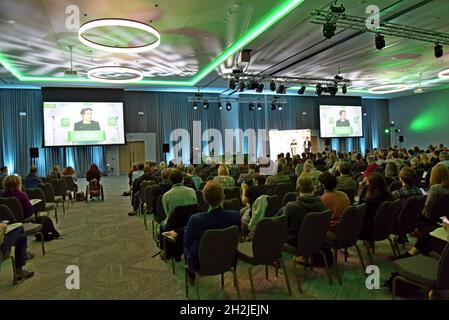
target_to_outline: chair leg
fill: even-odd
[[[12,265],[13,275],[13,283],[17,282],[16,281],[17,276],[17,272],[15,264],[15,258],[12,256],[10,256],[11,261]]]
[[[222,273],[221,276],[221,288],[223,291],[224,287],[224,273]]]
[[[328,262],[326,257],[324,253],[325,252],[320,251],[320,253],[322,256],[325,263],[326,272],[329,279],[330,286],[331,285],[333,285],[333,282],[332,277],[329,271]]]
[[[147,222],[147,218],[146,211],[147,210],[143,209],[143,213],[144,223],[145,231],[149,230],[148,229]]]
[[[366,268],[365,264],[360,247],[359,247],[356,242],[355,246],[357,251],[362,268],[362,272],[365,277],[366,275]]]
[[[176,273],[175,272],[175,259],[173,256],[171,259],[172,268],[172,272],[175,276]]]
[[[293,265],[293,269],[294,273],[297,283],[298,289],[301,294],[303,293],[301,286],[299,275],[296,269],[296,263],[295,258],[294,256],[292,261]]]
[[[185,288],[186,298],[190,297],[189,296],[189,280],[188,273],[188,269],[185,265],[184,271],[185,269]]]
[[[394,300],[396,296],[396,290],[397,282],[399,279],[399,277],[395,277],[393,278],[392,289],[392,300]]]
[[[234,277],[234,281],[237,294],[239,300],[241,300],[241,297],[239,284],[237,274],[237,272],[235,268],[232,268],[231,270],[233,273]]]
[[[45,244],[43,234],[42,232],[38,232],[37,234],[40,234],[41,238],[41,242],[42,250],[43,255],[45,255]]]
[[[269,280],[269,274],[268,265],[265,265],[265,272],[266,280]]]
[[[251,291],[253,300],[256,300],[255,287],[254,289],[253,277],[252,270],[253,266],[251,265],[250,267],[249,265],[248,272],[250,283]]]
[[[368,244],[365,240],[364,243],[364,244],[367,250],[368,259],[370,264],[373,265],[373,258]]]
[[[395,258],[399,256],[397,255],[395,247],[391,238],[390,237],[389,235],[387,238],[390,243],[391,248],[394,256]]]
[[[196,292],[197,300],[200,300],[199,287],[199,276],[196,272],[195,283]]]
[[[341,276],[339,272],[338,259],[338,250],[336,249],[334,249],[334,254],[335,262],[334,267],[335,273],[337,277],[339,285],[342,285],[342,281]]]
[[[58,219],[57,208],[55,205],[55,218],[57,225],[58,223]]]
[[[289,295],[292,295],[292,291],[291,289],[289,280],[286,267],[284,262],[282,258],[280,258],[280,262],[279,260],[282,269],[283,269],[285,279],[287,288],[288,290]],[[276,270],[278,270],[277,268]]]

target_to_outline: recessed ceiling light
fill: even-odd
[[[410,86],[405,84],[388,84],[390,85],[386,85],[374,87],[369,89],[369,92],[373,94],[387,94],[400,92],[405,91],[410,89]]]
[[[124,19],[102,19],[91,21],[84,24],[79,28],[78,37],[81,42],[87,46],[95,49],[108,52],[119,53],[137,53],[147,51],[154,49],[160,45],[161,41],[161,37],[159,32],[154,28],[146,24],[136,21]],[[125,27],[143,31],[153,35],[157,39],[153,42],[141,46],[131,47],[118,47],[105,45],[91,41],[82,35],[90,30],[101,27],[109,27]]]
[[[11,19],[7,21],[9,22],[7,23],[11,24],[15,24],[16,22],[16,21]]]

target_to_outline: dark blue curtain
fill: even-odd
[[[84,176],[91,163],[95,163],[99,166],[101,170],[106,170],[104,148],[100,147],[54,148],[42,148],[43,125],[42,102],[42,95],[40,90],[0,89],[0,137],[1,141],[0,150],[0,165],[7,165],[9,174],[16,173],[24,176],[28,171],[31,164],[31,160],[29,154],[29,147],[38,147],[40,157],[35,161],[40,175],[47,175],[51,170],[53,165],[58,165],[62,168],[66,166],[72,166],[79,176]]]

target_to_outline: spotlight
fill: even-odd
[[[304,86],[300,86],[302,87],[298,90],[298,94],[303,95],[305,93],[306,87],[307,86],[302,85]]]
[[[283,109],[282,105],[279,105],[278,110],[280,111],[284,110]]]
[[[260,83],[257,88],[256,91],[258,93],[262,93],[264,89],[264,84],[262,83]]]
[[[276,104],[277,103],[273,102],[271,104],[271,110],[273,111],[277,109]]]
[[[231,111],[232,107],[232,104],[229,102],[227,102],[226,105],[226,109],[227,111]]]
[[[232,78],[229,83],[229,88],[233,90],[237,89],[236,88],[236,84],[234,80]]]
[[[342,3],[340,6],[337,6],[337,2],[339,2],[336,0],[330,7],[331,12],[338,14],[343,14],[345,12],[345,8]]]
[[[249,103],[249,111],[254,111],[255,107],[254,108],[254,103]]]
[[[379,33],[375,36],[375,45],[377,49],[378,50],[382,50],[385,46],[385,40],[384,36]]]
[[[347,86],[345,83],[342,87],[342,92],[343,94],[347,94]]]
[[[438,44],[435,44],[434,50],[435,56],[436,58],[440,58],[442,57],[444,53],[443,46],[437,43]]]
[[[195,101],[193,104],[193,109],[196,110],[198,109],[198,105]]]
[[[241,82],[239,85],[238,92],[243,92],[246,86],[244,82]]]
[[[336,95],[338,91],[338,87],[336,86],[329,86],[328,89],[328,91],[331,96],[335,96]]]
[[[336,24],[333,22],[328,21],[328,22],[325,23],[323,27],[323,34],[326,39],[330,39],[335,35],[336,29]]]
[[[220,102],[218,102],[218,109],[221,110],[223,109],[222,103]]]
[[[277,90],[277,94],[284,94],[286,93],[286,89],[284,85],[280,85]]]
[[[249,89],[252,90],[257,90],[259,86],[259,85],[253,78],[250,82]]]
[[[316,94],[319,96],[321,96],[322,92],[323,92],[323,88],[321,84],[317,84],[316,87]]]
[[[275,91],[276,89],[276,84],[274,80],[273,79],[270,83],[270,89],[271,91]]]
[[[209,109],[209,102],[206,100],[205,99],[203,106],[204,109],[207,110]]]
[[[257,107],[257,111],[258,109],[259,111],[262,110],[262,104],[258,103]]]

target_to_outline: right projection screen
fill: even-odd
[[[321,138],[335,138],[358,137],[363,137],[362,106],[348,106],[326,105],[320,105],[320,134]]]

